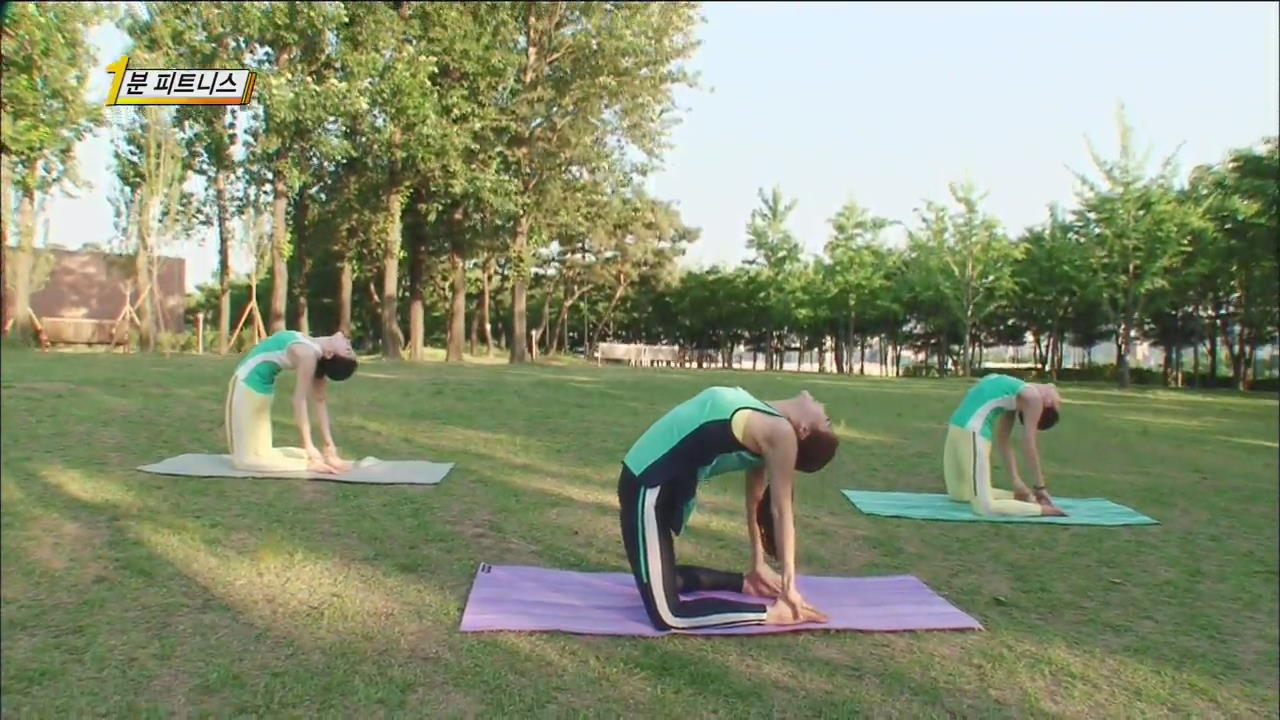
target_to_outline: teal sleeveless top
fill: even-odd
[[[248,352],[238,365],[235,372],[237,378],[253,391],[265,395],[273,395],[277,376],[286,368],[292,368],[292,364],[287,355],[287,350],[292,344],[305,343],[319,351],[319,347],[309,338],[297,331],[281,330],[264,339]]]

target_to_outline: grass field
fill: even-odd
[[[347,456],[454,461],[458,466],[438,488],[366,487],[319,482],[158,477],[131,468],[184,452],[223,452],[222,401],[233,358],[34,353],[5,349],[2,360],[2,708],[5,717],[127,716],[710,717],[888,716],[1275,717],[1278,700],[1277,398],[1066,386],[1063,420],[1042,442],[1050,488],[1059,496],[1105,496],[1161,520],[1160,526],[1107,528],[924,522],[862,516],[838,492],[843,488],[939,491],[943,423],[967,384],[963,381],[852,379],[806,375],[552,366],[366,364],[352,382],[331,392],[338,442]],[[625,570],[615,511],[617,466],[629,443],[667,408],[709,384],[739,384],[769,400],[807,388],[827,404],[845,442],[836,461],[819,475],[802,478],[798,493],[799,564],[803,573],[844,575],[915,574],[986,625],[987,632],[898,634],[812,633],[760,637],[631,639],[509,634],[463,635],[456,628],[478,562],[599,570]],[[726,478],[708,485],[678,552],[699,564],[739,569],[746,561],[739,480]],[[286,401],[276,402],[277,443],[297,444]]]

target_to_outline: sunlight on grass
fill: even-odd
[[[601,475],[583,467],[570,467],[552,461],[538,452],[550,453],[544,443],[493,432],[462,428],[429,422],[420,424],[412,428],[371,421],[361,418],[352,418],[347,424],[385,436],[397,436],[408,441],[425,443],[443,454],[438,456],[452,461],[452,452],[473,456],[481,456],[513,467],[531,471],[559,481],[574,478],[588,482],[599,479]],[[586,489],[591,486],[574,485],[571,487]],[[616,503],[616,497],[609,502]]]
[[[1198,430],[1223,423],[1217,418],[1202,417],[1194,420],[1162,416],[1116,415],[1109,415],[1108,419],[1124,420],[1136,423],[1193,429]]]
[[[1076,717],[1107,717],[1123,706],[1131,713],[1145,714],[1174,707],[1193,716],[1240,717],[1250,716],[1251,702],[1241,696],[1243,688],[1233,682],[1160,667],[1112,652],[1086,648],[1054,639],[1011,637],[1006,635],[1000,644],[983,651],[1002,666],[1020,667],[1014,675],[987,676],[981,663],[970,662],[948,670],[949,677],[957,670],[978,683],[988,684],[994,697],[1003,702],[1032,701],[1046,713]],[[1175,699],[1189,692],[1201,699],[1185,705]]]
[[[891,444],[900,444],[906,441],[898,437],[883,435],[853,428],[848,426],[842,422],[834,428],[837,436],[843,440],[850,440],[864,442],[869,442]]]
[[[234,357],[46,354],[5,350],[3,360],[4,393],[0,503],[3,514],[3,709],[5,716],[225,716],[390,717],[667,716],[676,707],[718,717],[1273,717],[1277,699],[1277,416],[1275,396],[1065,387],[1068,403],[1079,395],[1078,417],[1044,443],[1049,482],[1065,496],[1105,496],[1160,519],[1156,528],[1058,528],[908,521],[861,516],[838,492],[846,485],[939,492],[945,420],[971,380],[856,378],[742,371],[599,368],[579,362],[484,367],[463,363],[393,363],[370,357],[354,387],[333,392],[335,430],[344,453],[456,462],[446,482],[427,490],[315,482],[156,477],[135,471],[137,463],[220,445],[222,397]],[[631,441],[671,405],[712,384],[742,385],[765,399],[787,397],[807,386],[828,406],[847,448],[828,469],[797,483],[800,572],[829,575],[914,574],[988,626],[989,633],[797,634],[745,638],[611,638],[548,634],[459,634],[459,616],[479,561],[625,573],[615,494],[619,463]],[[705,483],[689,530],[676,541],[680,561],[740,572],[748,561],[740,474]],[[276,438],[296,435],[287,403],[276,403]],[[49,397],[73,382],[74,401]],[[144,428],[126,418],[163,418]]]
[[[373,372],[366,370],[362,370],[359,374],[361,379],[367,378],[382,379],[401,380],[407,377],[403,375],[393,375],[382,373]]]
[[[25,498],[25,493],[13,480],[11,475],[7,473],[3,473],[5,477],[0,477],[0,505],[7,505],[21,500]]]
[[[452,603],[423,583],[391,575],[358,561],[321,557],[298,548],[268,548],[246,555],[225,547],[210,547],[192,534],[148,521],[130,523],[135,537],[217,597],[261,626],[288,633],[306,642],[362,643],[371,653],[393,648],[406,650],[410,644],[420,642],[426,626],[455,611]]]
[[[137,511],[148,506],[147,502],[140,498],[137,493],[117,482],[100,477],[93,477],[77,471],[71,470],[53,463],[40,470],[40,479],[71,497],[81,501],[95,505],[108,505],[132,511]]]
[[[840,379],[825,379],[809,374],[797,376],[793,373],[778,378],[792,379],[800,386],[826,386],[849,390],[868,391],[880,393],[907,394],[914,395],[929,394],[962,395],[968,385],[963,387],[958,383],[937,380],[881,378],[872,376],[845,376]],[[810,388],[810,392],[821,402],[826,402],[818,390]]]
[[[1226,436],[1214,436],[1217,440],[1235,443],[1245,445],[1250,445],[1273,449],[1280,449],[1280,443],[1273,441],[1258,440],[1246,438]]]

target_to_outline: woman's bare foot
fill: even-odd
[[[339,471],[336,470],[327,463],[323,461],[310,460],[308,463],[308,471],[329,474],[335,474]]]
[[[1035,491],[1035,501],[1041,505],[1042,511],[1042,515],[1049,516],[1065,516],[1066,514],[1057,507],[1046,489],[1040,488]]]

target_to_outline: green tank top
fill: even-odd
[[[253,391],[265,395],[274,395],[276,378],[284,368],[293,368],[287,354],[287,348],[296,343],[305,343],[318,350],[318,345],[301,333],[296,331],[282,330],[271,335],[252,348],[236,367],[236,377]]]
[[[741,388],[716,386],[706,389],[672,409],[650,426],[633,445],[624,457],[623,464],[646,487],[675,486],[685,516],[677,533],[685,526],[696,505],[696,490],[699,482],[716,476],[757,467],[763,464],[763,457],[748,450],[735,436],[732,429],[732,417],[739,409],[749,409],[780,417],[778,411]]]
[[[1028,384],[1024,381],[1007,375],[992,374],[984,377],[969,390],[962,401],[949,420],[950,424],[978,433],[990,442],[993,437],[995,423],[1004,412],[1016,410],[1016,396]]]

